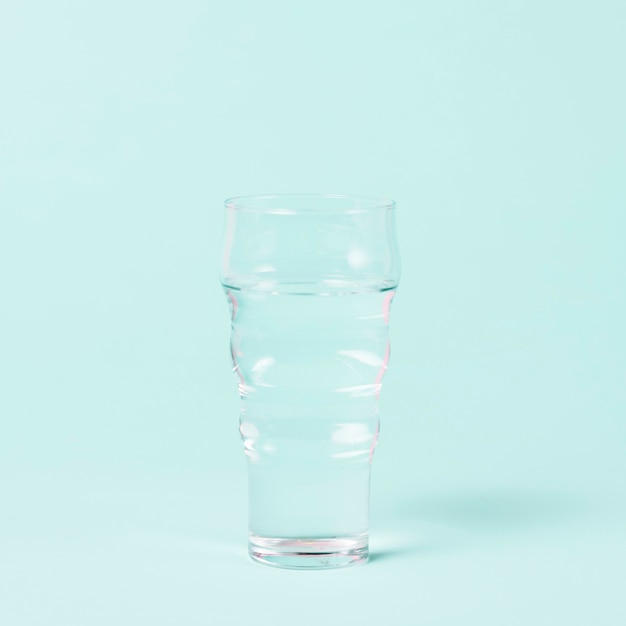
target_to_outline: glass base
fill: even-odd
[[[263,537],[251,534],[249,538],[249,553],[252,559],[261,563],[275,567],[291,569],[329,569],[343,567],[366,562],[369,556],[368,541],[368,534],[362,534],[346,537],[316,538],[273,538]]]

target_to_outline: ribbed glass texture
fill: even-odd
[[[379,431],[378,400],[390,353],[388,333],[390,309],[399,279],[400,267],[395,235],[395,206],[392,201],[339,195],[294,194],[234,198],[226,201],[224,241],[220,272],[232,319],[231,353],[241,399],[240,430],[249,469],[249,524],[251,557],[264,563],[291,568],[329,568],[364,561],[368,555],[369,482],[371,462]]]

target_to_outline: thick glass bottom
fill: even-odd
[[[348,537],[308,538],[275,538],[263,537],[251,534],[249,538],[249,553],[252,559],[261,563],[275,567],[291,569],[329,569],[343,567],[366,562],[369,555],[367,534],[361,534]]]

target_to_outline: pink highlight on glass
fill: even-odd
[[[376,447],[379,434],[380,427],[380,423],[378,423],[376,429],[376,431],[372,439],[372,441],[369,452],[369,461],[371,464],[373,457],[374,451]]]
[[[383,313],[385,324],[388,324],[389,322],[390,311],[391,303],[395,295],[395,291],[389,291],[386,296],[383,302]]]
[[[238,302],[236,298],[230,290],[228,290],[227,293],[227,297],[230,303],[231,307],[231,317],[233,321],[236,317],[238,308]]]
[[[390,357],[390,342],[387,342],[385,354],[383,361],[377,375],[375,383],[377,387],[376,390],[376,397],[379,397],[382,386],[382,380],[387,369]]]

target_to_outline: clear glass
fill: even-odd
[[[231,353],[241,399],[240,428],[249,471],[249,550],[252,558],[267,564],[291,568],[334,568],[368,560],[369,487],[371,462],[379,431],[378,399],[390,352],[388,332],[390,306],[399,280],[400,266],[395,234],[395,203],[390,200],[336,195],[286,194],[232,198],[225,202],[225,228],[220,273],[232,317]]]

